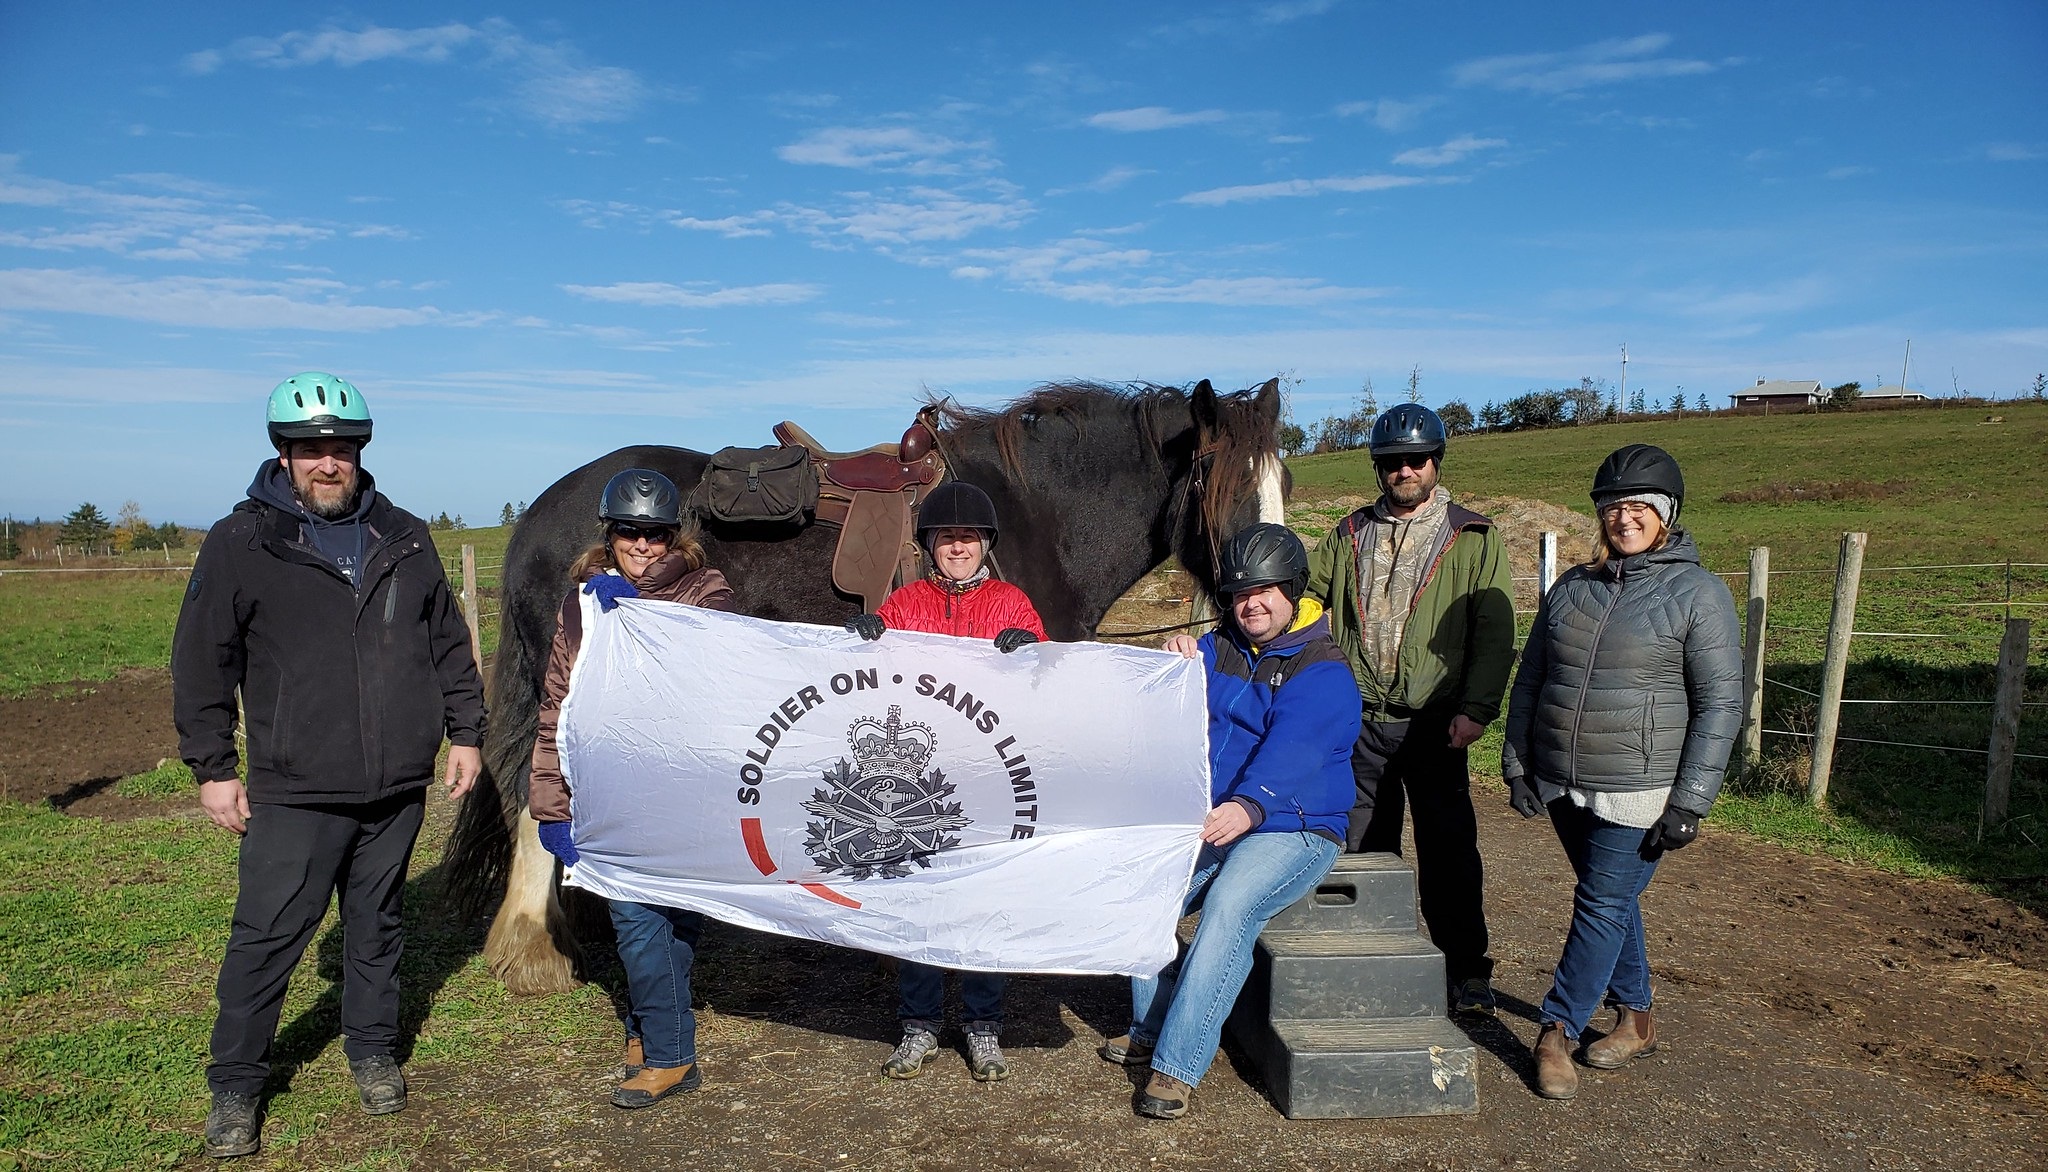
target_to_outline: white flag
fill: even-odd
[[[562,767],[572,792],[573,838],[581,857],[565,881],[603,896],[695,910],[722,921],[951,967],[1001,971],[1152,975],[1175,957],[1175,927],[1210,803],[1202,664],[1171,653],[1090,643],[1041,643],[1004,656],[990,642],[892,630],[873,643],[831,628],[770,622],[674,604],[628,598],[608,614],[586,604],[585,638],[558,725]]]

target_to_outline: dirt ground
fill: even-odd
[[[1279,1115],[1232,1052],[1219,1057],[1186,1120],[1170,1125],[1134,1119],[1125,1075],[1094,1057],[1097,1038],[1122,1032],[1128,994],[1119,980],[1023,976],[1012,981],[1005,1041],[1016,1075],[1005,1084],[975,1085],[957,1054],[912,1083],[891,1083],[875,1073],[894,1040],[892,982],[860,954],[713,925],[704,942],[696,980],[705,1087],[642,1113],[620,1113],[604,1102],[617,1037],[528,1046],[489,1068],[413,1065],[414,1105],[402,1115],[324,1130],[301,1144],[296,1158],[318,1166],[328,1143],[338,1164],[382,1134],[426,1168],[596,1168],[676,1162],[744,1168],[1645,1167],[1871,1169],[2048,1168],[2048,922],[2022,907],[1948,882],[1903,880],[1722,832],[1670,857],[1646,896],[1663,1050],[1619,1072],[1583,1071],[1580,1098],[1565,1106],[1534,1097],[1527,1048],[1569,911],[1568,868],[1545,822],[1522,823],[1485,779],[1478,789],[1501,1017],[1467,1026],[1483,1053],[1478,1115],[1411,1120],[1290,1122]],[[159,670],[0,704],[0,777],[16,800],[49,799],[75,815],[113,818],[196,811],[196,803],[123,800],[109,783],[174,753],[167,674]]]

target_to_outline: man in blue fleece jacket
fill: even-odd
[[[1178,1119],[1217,1052],[1222,1026],[1249,973],[1255,941],[1264,924],[1323,880],[1343,846],[1354,790],[1349,758],[1361,726],[1362,699],[1343,652],[1331,641],[1320,603],[1304,597],[1308,558],[1300,540],[1284,526],[1261,523],[1237,532],[1222,550],[1218,590],[1230,604],[1222,626],[1200,639],[1176,635],[1165,647],[1206,663],[1213,807],[1201,833],[1204,844],[1186,895],[1186,911],[1203,908],[1203,919],[1183,957],[1154,978],[1134,978],[1131,1031],[1099,1049],[1108,1062],[1152,1068],[1150,1081],[1135,1103],[1139,1115]]]

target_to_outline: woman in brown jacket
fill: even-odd
[[[529,785],[529,810],[538,823],[541,843],[567,867],[579,859],[571,834],[571,795],[561,771],[556,736],[560,711],[583,637],[586,594],[603,610],[615,608],[618,598],[633,596],[723,610],[732,608],[732,592],[721,572],[703,565],[704,554],[693,524],[683,522],[677,487],[660,473],[629,468],[607,483],[599,512],[604,538],[576,561],[570,575],[576,584],[563,603],[546,670]],[[632,1004],[627,1018],[626,1077],[612,1093],[612,1103],[621,1108],[644,1108],[678,1091],[694,1090],[700,1083],[689,978],[702,921],[696,912],[619,900],[608,902]]]

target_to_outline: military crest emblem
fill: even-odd
[[[863,715],[848,728],[852,760],[843,759],[822,774],[825,782],[802,807],[817,819],[807,822],[804,849],[819,870],[856,880],[901,877],[928,866],[929,855],[960,845],[957,831],[971,824],[960,802],[950,800],[956,789],[937,767],[927,768],[937,743],[931,727],[922,723],[903,723],[900,706],[890,705],[885,721]]]

